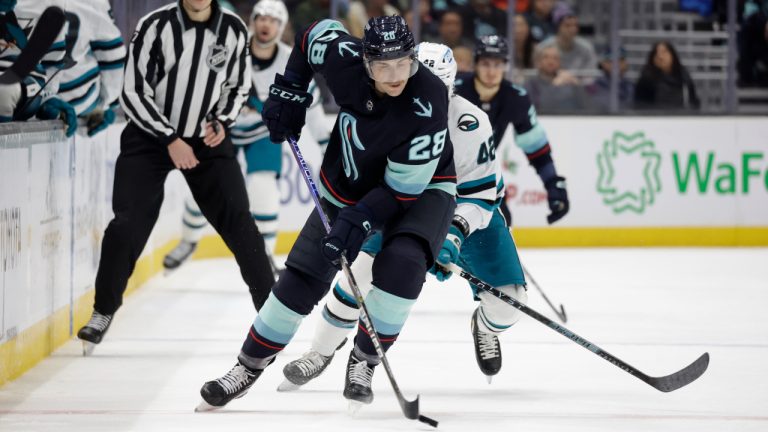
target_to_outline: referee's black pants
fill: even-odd
[[[129,122],[121,136],[121,151],[116,162],[112,203],[115,216],[106,229],[102,244],[101,257],[95,283],[96,294],[94,308],[102,314],[113,314],[121,305],[127,282],[157,220],[164,196],[164,184],[169,172],[175,168],[168,152],[167,147]],[[193,148],[200,163],[197,167],[182,172],[203,214],[220,235],[233,253],[250,292],[256,310],[260,309],[267,297],[274,282],[263,239],[251,217],[244,179],[231,141],[228,135],[218,147],[206,147],[201,138],[183,139]]]

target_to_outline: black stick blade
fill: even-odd
[[[655,388],[663,392],[671,392],[687,385],[699,378],[707,369],[709,364],[709,354],[705,352],[702,356],[685,368],[675,373],[662,377],[647,377],[646,382]]]
[[[437,421],[425,416],[421,415],[420,415],[418,419],[419,421],[435,428],[439,427],[438,426],[438,422]]]
[[[402,411],[405,417],[409,419],[415,420],[419,419],[419,396],[417,395],[414,401],[410,401],[402,397],[398,398]]]
[[[560,308],[560,310],[559,317],[564,324],[567,323],[567,316],[563,305],[561,303]]]
[[[0,84],[10,84],[18,82],[25,78],[36,66],[47,52],[55,40],[64,25],[65,18],[64,11],[58,7],[53,6],[46,9],[42,14],[34,28],[27,44],[22,50],[20,55],[7,71],[0,75]]]

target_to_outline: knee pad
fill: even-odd
[[[479,294],[480,300],[479,313],[478,313],[480,329],[488,333],[500,333],[509,328],[519,320],[522,314],[518,309],[487,292],[481,291]],[[507,285],[498,288],[498,290],[524,304],[527,303],[527,292],[524,286],[520,285]]]
[[[288,266],[271,291],[279,301],[287,307],[296,312],[302,315],[308,315],[329,290],[329,285],[322,281]]]
[[[22,85],[19,83],[15,83],[9,84],[0,85],[0,121],[9,122],[13,120],[16,109],[22,98],[23,93],[22,90]]]
[[[396,296],[408,299],[417,299],[424,282],[427,268],[427,253],[422,242],[415,238],[407,235],[397,235],[386,243],[373,262],[373,285],[382,290]]]

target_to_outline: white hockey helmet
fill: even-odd
[[[421,42],[416,47],[416,54],[418,61],[428,68],[431,72],[441,79],[452,93],[457,72],[457,64],[454,58],[452,50],[447,46],[442,44],[427,42]]]
[[[286,25],[288,21],[289,17],[287,9],[282,0],[260,0],[255,4],[251,13],[250,19],[251,25],[257,17],[262,15],[274,18],[280,22],[277,35],[274,40],[269,42],[270,44],[281,39]]]

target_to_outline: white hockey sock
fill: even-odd
[[[498,334],[506,330],[518,321],[522,315],[520,311],[489,293],[482,291],[479,295],[481,301],[478,307],[478,327],[481,332],[487,333]],[[527,301],[527,290],[521,285],[508,285],[497,288],[507,295],[525,304]]]
[[[182,240],[191,243],[198,243],[202,237],[205,228],[208,224],[207,220],[203,215],[195,200],[190,196],[185,199],[184,206],[182,230]]]
[[[326,297],[326,303],[323,308],[322,315],[315,328],[315,335],[312,342],[312,349],[325,356],[330,356],[349,333],[356,328],[360,310],[355,305],[354,296],[345,276],[341,275],[338,283],[334,286]],[[373,258],[365,253],[360,253],[351,268],[363,296],[367,295],[372,286],[372,270]]]

